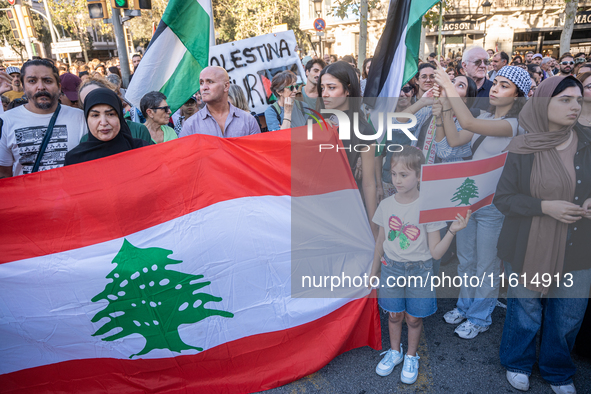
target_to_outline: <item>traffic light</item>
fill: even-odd
[[[134,9],[138,10],[143,9],[148,10],[152,8],[151,5],[151,0],[134,0]]]
[[[32,19],[30,15],[29,9],[28,7],[23,5],[21,9],[22,9],[23,17],[25,23],[25,27],[30,38],[38,38],[36,32],[36,31],[32,22]]]
[[[129,4],[128,0],[111,0],[111,6],[112,8],[129,9]]]
[[[7,9],[7,14],[14,38],[18,40],[23,39],[18,20],[14,11],[14,9]]]
[[[107,9],[106,0],[88,0],[88,5],[89,15],[91,19],[108,19],[109,17]]]

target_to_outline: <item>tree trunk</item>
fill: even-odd
[[[360,27],[359,42],[358,65],[358,69],[362,71],[363,64],[366,58],[367,46],[367,35],[368,13],[368,0],[360,0]]]
[[[573,31],[576,12],[578,4],[578,0],[565,0],[566,4],[564,13],[565,15],[564,20],[564,24],[560,39],[560,51],[559,56],[565,53],[570,51],[570,43]]]

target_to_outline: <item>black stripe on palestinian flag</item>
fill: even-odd
[[[374,106],[376,98],[382,90],[385,82],[391,70],[395,54],[397,49],[407,50],[404,46],[401,49],[401,45],[407,26],[411,4],[411,0],[392,0],[390,3],[384,31],[378,43],[369,73],[364,95],[364,102],[371,107]],[[404,60],[400,65],[395,67],[402,73],[404,69]]]

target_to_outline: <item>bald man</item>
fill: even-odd
[[[253,116],[246,112],[233,106],[228,99],[228,95],[230,84],[228,75],[225,69],[217,66],[211,66],[202,70],[199,80],[200,82],[200,91],[205,107],[186,121],[179,136],[182,137],[194,134],[205,134],[224,138],[237,137],[260,133],[260,128],[256,120]]]

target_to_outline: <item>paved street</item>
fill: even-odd
[[[500,365],[498,352],[506,310],[498,306],[493,313],[493,323],[489,331],[481,334],[473,340],[464,340],[456,336],[453,332],[454,327],[444,322],[443,314],[455,306],[455,298],[438,299],[438,310],[436,314],[424,320],[424,331],[419,348],[420,364],[420,374],[416,383],[409,386],[400,382],[400,373],[402,365],[398,365],[389,377],[380,377],[375,372],[375,367],[381,358],[380,352],[367,347],[355,349],[339,356],[318,372],[290,384],[274,389],[266,391],[265,394],[335,393],[352,394],[393,393],[440,393],[444,394],[467,393],[522,393],[510,386],[505,377],[505,369]],[[591,361],[572,355],[578,369],[574,381],[579,393],[591,393]],[[530,383],[529,393],[552,393],[550,386],[543,381],[536,364]],[[387,315],[381,314],[383,349],[388,349]],[[440,268],[449,275],[455,274],[458,260],[454,260],[449,264]],[[402,334],[404,348],[406,351],[406,327]]]

